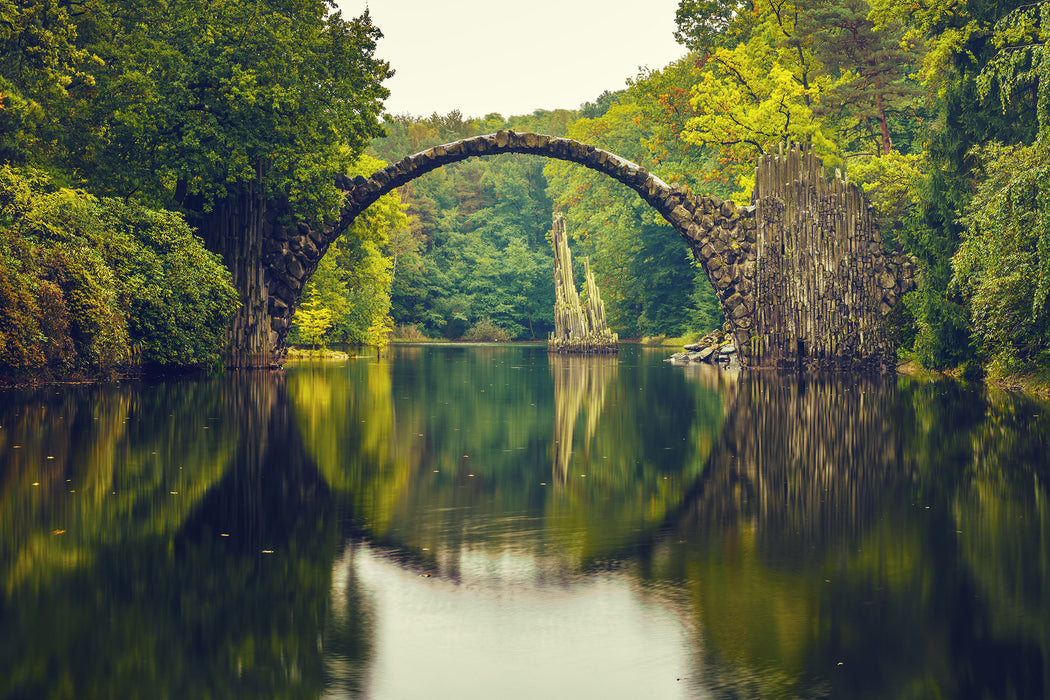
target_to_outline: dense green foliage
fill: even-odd
[[[384,346],[392,329],[390,313],[390,287],[399,252],[395,247],[408,236],[409,221],[397,192],[382,197],[363,214],[334,242],[304,289],[303,303],[296,313],[289,340],[294,343],[314,346],[329,341]],[[384,166],[382,162],[368,156],[361,156],[347,172],[351,175],[368,175]]]
[[[904,299],[912,322],[914,356],[929,367],[945,368],[975,359],[1017,358],[1020,362],[993,362],[992,370],[1017,372],[1038,371],[1046,364],[1028,350],[1014,351],[1041,342],[1028,325],[1012,325],[1013,317],[995,318],[989,307],[1012,308],[1022,302],[1012,296],[1024,286],[998,285],[993,280],[1001,275],[973,262],[974,247],[1000,252],[1011,250],[1023,255],[1014,240],[995,240],[1013,227],[999,217],[1011,218],[1009,210],[994,203],[1004,195],[993,191],[1009,182],[995,173],[1005,167],[1003,174],[1022,161],[1011,158],[996,144],[1031,144],[1038,130],[1037,107],[1039,87],[1035,79],[1043,49],[1036,18],[1045,10],[1045,2],[1022,6],[1017,2],[956,2],[919,7],[894,0],[875,0],[870,16],[880,29],[898,21],[905,29],[904,39],[922,49],[917,71],[925,93],[921,137],[911,145],[915,161],[911,196],[900,200],[897,239],[919,263],[922,274],[921,287]],[[966,229],[971,243],[959,250]],[[993,98],[991,87],[998,81],[999,99]]]
[[[105,369],[135,360],[149,365],[205,365],[217,362],[225,342],[226,325],[237,303],[228,273],[177,213],[155,211],[119,200],[95,197],[69,189],[55,189],[42,177],[29,177],[7,167],[0,169],[0,366],[16,371]]]
[[[51,0],[23,4],[0,0],[0,164],[15,167],[7,183],[44,172],[56,185],[35,206],[49,235],[33,230],[37,223],[7,218],[3,255],[5,313],[40,319],[6,331],[20,340],[0,364],[9,369],[113,365],[130,360],[168,365],[213,362],[221,348],[235,298],[229,294],[229,275],[193,241],[184,221],[196,227],[208,247],[230,263],[246,254],[240,232],[250,227],[252,214],[268,207],[300,219],[319,219],[341,202],[332,175],[347,171],[364,146],[381,131],[378,119],[390,68],[373,56],[379,33],[367,15],[345,20],[330,0],[176,0],[162,4],[105,0],[73,4]],[[49,318],[66,318],[70,331],[48,327]],[[56,285],[64,290],[62,313],[55,314]],[[67,335],[77,348],[62,351]]]
[[[377,116],[387,92],[378,83],[390,74],[388,66],[371,55],[380,35],[367,16],[345,21],[328,0],[268,0],[264,2],[176,0],[158,8],[154,2],[97,2],[73,9],[49,0],[24,6],[0,4],[1,15],[8,18],[0,59],[4,77],[4,103],[11,102],[22,138],[4,146],[10,161],[44,164],[59,169],[73,182],[98,193],[142,197],[151,204],[204,206],[238,191],[244,183],[260,181],[266,192],[304,203],[304,210],[332,204],[335,193],[330,176],[346,150],[359,151],[379,130]]]
[[[182,210],[212,249],[233,260],[247,252],[208,229],[211,211],[235,211],[229,204],[246,198],[279,203],[291,217],[317,219],[338,203],[332,173],[363,174],[436,144],[508,128],[576,138],[635,161],[668,182],[744,203],[751,195],[753,160],[787,140],[811,141],[828,166],[842,168],[863,185],[881,214],[887,245],[904,249],[920,266],[920,286],[893,316],[905,353],[936,369],[985,360],[997,373],[1037,371],[1048,366],[1046,300],[1050,279],[1045,180],[1050,109],[1049,3],[953,1],[920,5],[902,0],[681,0],[675,35],[688,53],[662,69],[644,69],[620,90],[604,92],[578,109],[466,119],[460,114],[379,118],[389,66],[373,56],[379,33],[367,15],[345,21],[328,0],[178,0],[164,5],[104,0],[77,7],[51,0],[24,5],[0,0],[0,163],[22,168],[9,178],[33,180],[26,167],[50,174],[40,193],[82,202],[54,222],[88,243],[73,250],[64,239],[38,255],[36,238],[8,221],[3,251],[5,313],[37,319],[5,329],[6,348],[21,347],[17,367],[86,366],[133,357],[166,364],[202,361],[214,353],[213,323],[229,310],[210,309],[197,326],[187,324],[179,296],[147,275],[134,295],[126,289],[137,270],[160,264],[174,281],[190,260],[159,262],[175,250],[141,232],[174,220],[161,209]],[[519,339],[543,339],[552,326],[552,253],[547,237],[553,211],[565,213],[576,257],[590,256],[611,325],[622,337],[707,331],[723,320],[710,285],[670,227],[625,187],[577,165],[522,156],[471,159],[428,173],[381,201],[338,240],[306,287],[290,340],[305,343],[340,341],[381,344],[394,326],[415,327],[430,336],[461,337],[478,326]],[[112,229],[149,243],[158,260],[100,232]],[[58,185],[79,188],[99,200],[71,194]]]
[[[1050,291],[1050,149],[1046,143],[1033,146],[989,146],[983,149],[985,177],[967,208],[964,239],[953,260],[955,289],[966,296],[972,311],[973,336],[979,351],[993,360],[997,371],[1011,373],[1033,366],[1050,367],[1050,305],[1047,298]]]
[[[705,331],[722,322],[707,276],[691,264],[688,250],[671,227],[626,187],[575,164],[516,155],[473,159],[426,174],[400,189],[410,220],[409,235],[400,238],[392,257],[397,260],[392,289],[392,317],[395,324],[416,326],[431,335],[458,338],[484,320],[516,339],[544,339],[553,327],[553,252],[548,238],[554,209],[565,211],[577,256],[589,256],[613,326],[623,336],[684,332],[691,327]],[[459,113],[426,118],[396,117],[386,122],[387,137],[372,144],[374,152],[389,163],[433,145],[506,128],[574,137],[645,164],[664,162],[656,171],[669,179],[692,171],[689,161],[696,153],[684,153],[662,121],[648,129],[637,114],[621,104],[629,99],[609,93],[601,100],[603,107],[585,106],[579,113],[562,110],[506,119],[496,114],[465,121]],[[632,94],[658,91],[652,83],[663,77],[655,73],[652,80],[640,79]],[[621,106],[606,117],[614,104]]]
[[[518,339],[543,339],[553,326],[553,251],[547,239],[552,212],[543,175],[544,158],[516,156],[499,156],[456,163],[420,177],[401,190],[411,226],[390,251],[396,264],[391,297],[394,323],[417,325],[431,335],[458,338],[484,318]],[[459,113],[422,119],[395,117],[384,125],[389,136],[373,144],[373,152],[389,163],[434,145],[506,128],[560,134],[571,115],[564,110],[505,120],[498,115],[465,121]]]

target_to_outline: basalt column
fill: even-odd
[[[250,183],[213,204],[210,211],[193,220],[199,233],[210,250],[220,255],[229,270],[241,304],[228,329],[229,342],[225,360],[227,368],[277,368],[284,360],[284,347],[273,327],[268,281],[272,273],[264,258],[264,248],[271,243],[281,230],[278,220],[282,211],[278,204],[264,197],[257,183]]]
[[[891,256],[885,251],[873,210],[868,206],[859,187],[837,176],[826,179],[821,162],[807,146],[803,145],[759,158],[753,200],[757,222],[755,253],[754,313],[749,352],[751,366],[876,370],[889,371],[896,367],[896,350],[882,322],[901,295],[913,287],[914,267],[900,254]]]
[[[567,241],[564,219],[560,213],[556,213],[553,220],[554,272],[556,299],[554,312],[555,329],[549,336],[548,351],[566,353],[614,353],[618,350],[617,335],[608,329],[605,319],[604,306],[589,266],[589,260],[585,260],[585,273],[587,301],[582,304],[575,286],[573,267]]]

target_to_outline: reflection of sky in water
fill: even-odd
[[[334,600],[346,600],[347,576],[355,576],[376,617],[374,655],[366,696],[373,698],[606,698],[686,698],[689,692],[686,680],[690,667],[688,631],[669,610],[640,599],[622,574],[599,574],[569,585],[545,585],[542,569],[533,558],[506,552],[498,555],[465,549],[460,554],[458,583],[405,568],[364,546],[345,552],[334,567]]]

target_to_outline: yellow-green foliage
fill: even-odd
[[[227,271],[193,234],[181,216],[55,187],[43,176],[5,167],[0,170],[0,372],[83,369],[104,370],[136,360],[143,363],[169,365],[207,364],[217,359],[223,347],[227,322],[237,302]]]
[[[973,341],[981,353],[990,360],[993,374],[1023,373],[1050,366],[1050,205],[1050,148],[1039,144],[1032,146],[1006,146],[991,144],[972,153],[983,161],[984,177],[960,222],[966,226],[962,242],[952,261],[954,288],[966,298],[970,309]]]
[[[704,58],[706,69],[692,91],[690,102],[694,112],[682,134],[684,141],[717,149],[728,171],[735,175],[739,190],[733,197],[746,201],[753,186],[754,159],[755,155],[773,150],[777,144],[786,141],[807,141],[812,143],[827,165],[834,164],[837,148],[828,127],[815,111],[823,94],[850,77],[838,78],[819,71],[818,64],[811,51],[785,41],[785,36],[795,34],[794,24],[777,11],[777,6],[758,3],[753,14],[756,21],[748,40],[731,48],[719,48]]]
[[[382,197],[354,222],[331,246],[305,287],[302,302],[295,315],[289,339],[292,344],[323,345],[327,342],[347,342],[365,344],[380,348],[385,347],[394,323],[390,316],[390,296],[397,250],[389,244],[391,236],[408,234],[409,221],[399,195],[394,192]],[[384,162],[364,154],[344,168],[349,175],[368,175],[385,166]]]

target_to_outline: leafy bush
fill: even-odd
[[[461,339],[470,342],[507,342],[511,340],[510,334],[489,319],[485,318],[480,320],[465,333]]]
[[[400,340],[425,340],[428,338],[416,324],[409,324],[399,324],[395,330],[394,337]]]
[[[73,190],[55,189],[41,175],[0,167],[0,367],[10,371],[105,369],[132,361],[160,365],[200,365],[216,362],[224,347],[227,323],[238,302],[228,274],[217,257],[206,250],[179,214],[155,211],[113,199],[98,199]]]

